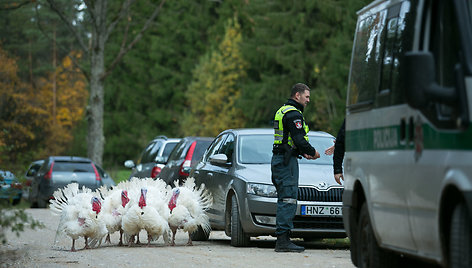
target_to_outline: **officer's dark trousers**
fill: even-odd
[[[299,175],[298,162],[297,157],[291,156],[288,166],[284,164],[284,156],[282,155],[274,154],[271,161],[272,181],[277,191],[278,196],[276,218],[276,236],[280,235],[293,229],[293,219],[296,213],[297,203],[298,183]]]

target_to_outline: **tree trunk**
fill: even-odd
[[[53,104],[52,119],[53,120],[52,124],[55,125],[56,123],[56,108],[57,100],[56,96],[57,92],[56,69],[57,68],[56,59],[56,28],[54,24],[53,29],[53,60],[52,64],[53,70],[52,86],[53,96],[53,101],[52,99]]]
[[[87,145],[88,157],[99,165],[102,165],[102,161],[105,139],[103,129],[104,99],[104,83],[100,78],[104,70],[103,60],[103,51],[92,52],[92,64],[90,84],[90,94],[88,112],[88,124]]]
[[[87,118],[88,120],[87,149],[89,158],[99,165],[102,165],[102,161],[105,141],[103,126],[104,104],[104,82],[102,78],[105,70],[104,65],[104,55],[106,31],[106,17],[107,1],[100,1],[95,4],[93,12],[96,16],[95,26],[92,31],[92,46],[90,50],[91,54],[90,94]]]

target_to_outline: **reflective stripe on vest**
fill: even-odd
[[[298,111],[302,115],[303,121],[303,127],[305,131],[305,135],[304,137],[307,142],[309,141],[307,134],[308,134],[309,130],[308,126],[305,122],[302,112],[293,106],[291,105],[284,105],[276,112],[274,122],[274,144],[282,144],[283,142],[283,131],[284,133],[282,120],[285,114],[290,111]],[[292,138],[291,137],[289,132],[288,140],[287,142],[289,146],[294,147]]]

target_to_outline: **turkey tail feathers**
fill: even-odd
[[[213,202],[213,198],[210,192],[206,189],[205,184],[202,183],[196,192],[200,197],[200,198],[199,202],[202,207],[203,210],[206,211],[212,206]]]
[[[79,185],[76,183],[71,183],[64,187],[57,190],[52,194],[54,198],[49,201],[50,203],[49,207],[53,213],[60,215],[65,207],[67,206],[70,199],[79,193]]]

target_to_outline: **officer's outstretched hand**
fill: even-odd
[[[307,155],[308,154],[303,154],[303,158],[304,157],[309,160],[314,160],[320,158],[320,155],[318,151],[317,150],[315,156]]]
[[[335,146],[333,145],[331,146],[325,150],[325,154],[328,155],[333,155],[334,153],[334,148]],[[335,141],[337,140],[333,140],[333,143],[337,142]]]

